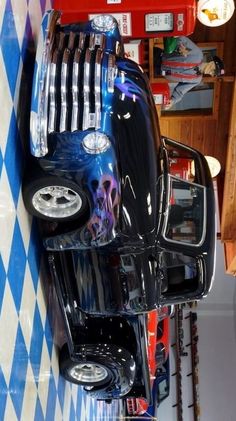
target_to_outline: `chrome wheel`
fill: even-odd
[[[50,186],[44,187],[37,191],[33,196],[32,200],[32,204],[35,210],[41,214],[48,217],[53,218],[66,218],[71,216],[77,213],[81,208],[82,204],[82,200],[80,196],[77,192],[70,188],[63,186],[58,186]]]
[[[89,383],[93,384],[104,380],[108,377],[108,373],[105,367],[102,366],[98,364],[86,363],[76,364],[73,368],[70,369],[69,373],[71,377],[82,384],[82,383],[87,384]]]

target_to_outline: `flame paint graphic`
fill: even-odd
[[[120,199],[117,182],[111,175],[103,175],[99,181],[95,191],[93,191],[94,211],[92,216],[87,224],[87,228],[90,232],[93,240],[103,239],[107,237],[116,224],[118,216],[118,206]]]
[[[127,81],[124,82],[126,83],[120,82],[116,82],[116,86],[125,96],[132,99],[135,94],[136,96],[142,93],[141,89],[136,86],[134,86],[131,82]]]

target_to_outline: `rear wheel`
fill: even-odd
[[[71,368],[67,371],[67,373],[71,379],[72,377],[73,381],[75,381],[81,384],[86,385],[96,385],[106,383],[109,377],[109,373],[106,367],[103,366],[99,364],[92,362],[89,363],[86,363],[72,364]]]
[[[112,378],[112,374],[109,368],[102,363],[98,361],[93,360],[93,356],[89,356],[88,361],[84,362],[76,362],[71,360],[68,349],[66,343],[61,350],[60,355],[60,369],[61,373],[66,380],[83,386],[87,386],[84,388],[89,391],[91,387],[100,387],[104,386],[109,383]]]
[[[44,220],[53,221],[67,221],[76,219],[83,215],[88,206],[87,199],[84,192],[80,189],[78,185],[72,181],[53,176],[41,176],[35,179],[28,179],[23,186],[23,197],[25,206],[30,214]]]

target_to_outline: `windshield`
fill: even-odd
[[[205,214],[204,210],[205,204],[205,188],[197,184],[184,180],[172,175],[168,175],[169,179],[168,185],[169,187],[168,197],[169,199],[167,209],[165,213],[164,234],[165,239],[172,242],[183,243],[191,245],[199,245],[204,241],[205,233]]]

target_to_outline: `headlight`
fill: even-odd
[[[82,142],[84,148],[87,153],[93,154],[97,154],[102,153],[106,151],[110,145],[110,143],[109,139],[106,135],[106,134],[99,132],[91,132],[85,136]]]
[[[111,15],[99,15],[95,17],[94,17],[91,24],[92,24],[93,29],[103,32],[107,32],[112,30],[117,26],[117,22],[113,16]]]

